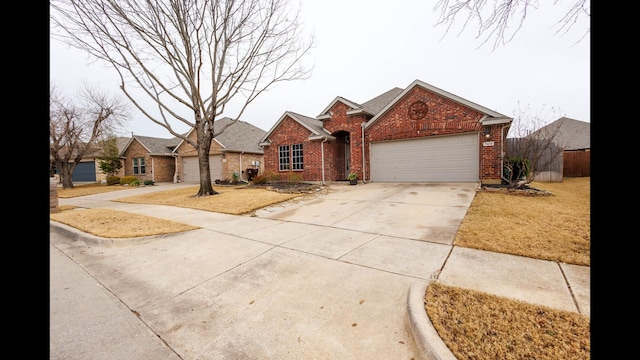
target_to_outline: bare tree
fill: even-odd
[[[303,42],[302,27],[298,20],[298,12],[290,8],[287,0],[149,0],[145,1],[127,0],[53,0],[51,4],[51,17],[53,25],[63,33],[57,38],[111,65],[119,75],[120,88],[131,101],[147,118],[193,146],[197,151],[199,159],[200,188],[196,196],[217,195],[212,186],[209,168],[209,152],[212,140],[235,121],[220,129],[214,129],[214,121],[223,114],[227,105],[239,102],[240,108],[234,116],[229,116],[237,121],[251,102],[276,83],[306,78],[311,70],[302,66],[302,59],[313,46],[313,38]],[[196,141],[172,129],[177,124],[185,124],[196,131]],[[145,108],[141,102],[143,98],[153,101],[153,108]],[[129,84],[138,91],[131,91]]]
[[[512,187],[524,187],[535,180],[535,176],[543,171],[556,170],[562,171],[561,156],[564,148],[557,141],[558,127],[546,126],[558,118],[549,117],[557,114],[553,108],[545,114],[540,113],[532,114],[528,106],[525,110],[519,109],[509,130],[506,143],[506,150],[503,155],[504,172],[501,178]]]
[[[502,45],[512,40],[521,28],[530,10],[538,8],[538,0],[493,0],[493,4],[490,8],[488,0],[438,0],[435,6],[435,10],[441,12],[437,25],[447,25],[445,36],[454,24],[457,17],[467,15],[460,32],[464,31],[471,21],[478,20],[478,32],[476,38],[479,38],[486,34],[486,38],[481,43],[481,47],[493,38],[493,50]],[[584,16],[590,17],[590,0],[572,0],[573,2],[563,17],[556,22],[557,29],[556,34],[568,32],[576,22]],[[577,42],[581,41],[591,31],[589,26]],[[554,0],[552,4],[546,2],[543,6],[557,5],[560,1]]]
[[[86,87],[74,102],[67,100],[60,95],[56,88],[52,87],[50,91],[50,165],[56,165],[64,189],[73,188],[72,176],[78,164],[86,155],[93,155],[96,151],[100,151],[100,141],[116,132],[123,122],[126,116],[128,105],[124,99],[108,96],[104,93],[90,87]]]

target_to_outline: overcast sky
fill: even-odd
[[[590,37],[579,40],[590,25],[588,17],[577,23],[566,35],[556,34],[556,23],[565,15],[568,4],[541,3],[542,8],[529,12],[522,28],[510,42],[492,51],[491,42],[479,48],[482,39],[476,39],[476,26],[470,26],[459,36],[462,18],[457,27],[445,36],[445,26],[436,26],[438,15],[433,8],[434,2],[419,0],[372,1],[354,0],[302,1],[303,26],[316,35],[316,45],[309,58],[315,65],[310,79],[278,84],[251,104],[240,119],[268,131],[287,110],[315,118],[337,95],[360,104],[395,87],[405,88],[417,79],[513,118],[519,109],[530,108],[532,113],[543,113],[555,119],[564,116],[590,123]],[[50,46],[50,81],[68,97],[80,90],[84,81],[114,95],[121,95],[112,69],[96,64],[91,65],[83,53],[52,40]],[[134,110],[123,134],[171,138],[169,132]],[[177,126],[177,132],[186,132],[189,128]],[[231,112],[224,116],[236,117]]]

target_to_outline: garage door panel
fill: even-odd
[[[183,167],[183,181],[188,182],[200,182],[199,172],[199,168],[198,157],[195,157],[183,157],[182,161]],[[213,155],[209,157],[209,163],[211,176],[211,180],[214,181],[217,179],[221,179],[222,169],[222,159],[220,155]]]
[[[460,135],[371,143],[371,181],[408,182],[477,182],[479,169],[478,140],[477,134]]]
[[[81,162],[77,164],[77,165],[72,175],[72,182],[96,182],[96,169],[95,162]]]

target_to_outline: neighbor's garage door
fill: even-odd
[[[196,156],[194,157],[183,157],[182,163],[183,165],[183,181],[188,182],[200,182],[199,172],[198,157]],[[213,155],[209,157],[209,162],[211,177],[211,181],[213,182],[217,179],[221,179],[222,169],[222,159],[220,155]]]
[[[395,141],[377,142],[371,144],[371,181],[388,182],[479,182],[478,134],[457,135]]]
[[[96,182],[96,172],[95,161],[89,162],[80,162],[76,167],[72,175],[72,182]]]

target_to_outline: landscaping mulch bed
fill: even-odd
[[[497,192],[511,195],[534,196],[549,196],[553,194],[548,191],[536,188],[526,185],[514,187],[510,186],[507,184],[484,184],[480,186],[480,191],[493,192]]]
[[[323,186],[320,185],[301,182],[268,182],[270,183],[258,184],[253,184],[249,186],[254,187],[258,187],[285,193],[315,193],[323,189]]]

